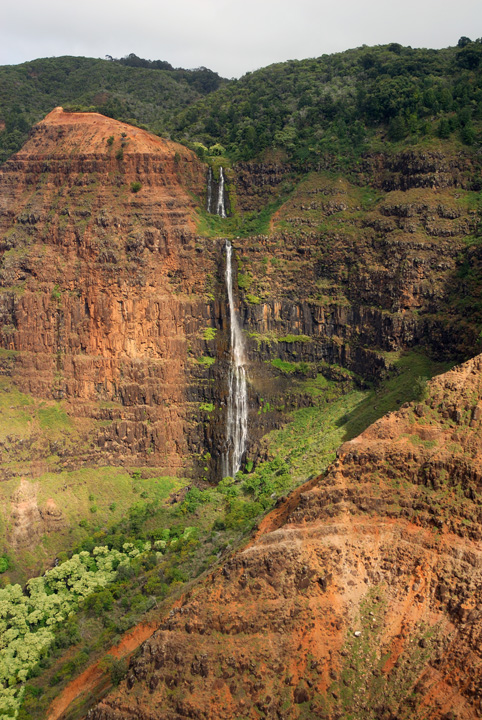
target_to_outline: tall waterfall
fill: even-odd
[[[222,165],[220,168],[220,174],[218,190],[218,196],[216,205],[215,214],[216,214],[223,218],[226,218],[225,204],[224,199],[224,175]]]
[[[232,276],[232,247],[230,242],[226,240],[226,269],[225,276],[229,307],[230,323],[231,358],[228,376],[228,396],[226,437],[227,441],[227,448],[222,460],[223,476],[229,476],[234,477],[241,468],[241,464],[246,447],[248,426],[248,407],[246,361],[243,335],[241,329],[234,306]]]

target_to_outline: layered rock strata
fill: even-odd
[[[204,193],[205,169],[189,150],[144,131],[95,114],[65,113],[59,107],[34,129],[26,146],[3,167],[0,176],[0,229],[2,254],[0,311],[2,347],[15,353],[13,377],[24,392],[70,402],[72,414],[92,418],[98,423],[82,454],[107,464],[127,458],[131,463],[154,464],[174,473],[187,464],[190,413],[188,390],[191,372],[187,369],[204,347],[202,330],[211,323],[211,311],[205,297],[207,272],[215,270],[216,248],[205,246],[196,238],[192,195]]]
[[[218,480],[225,437],[226,385],[229,339],[222,239],[209,239],[196,235],[197,210],[205,205],[206,167],[187,148],[97,114],[67,113],[58,108],[33,130],[29,143],[0,170],[0,348],[0,369],[24,391],[37,397],[61,401],[70,417],[76,417],[80,441],[42,445],[42,457],[58,456],[63,469],[88,463],[155,466],[167,473],[192,474]],[[236,304],[249,349],[250,454],[257,460],[259,437],[285,420],[282,412],[257,412],[265,400],[271,408],[284,407],[288,378],[269,364],[274,359],[308,364],[311,376],[328,365],[339,364],[371,380],[378,380],[390,367],[389,353],[422,345],[441,358],[465,358],[477,348],[479,325],[477,282],[481,267],[478,245],[466,242],[478,232],[478,218],[469,186],[470,163],[468,157],[418,152],[365,158],[355,183],[323,172],[310,174],[295,186],[294,169],[275,162],[242,163],[229,172],[231,212],[248,212],[281,197],[288,198],[273,217],[269,234],[234,239]],[[25,460],[25,446],[13,440],[5,445],[1,445],[11,461]],[[28,472],[26,464],[11,471]]]

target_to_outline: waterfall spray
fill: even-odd
[[[220,168],[220,173],[218,191],[218,196],[216,206],[216,214],[223,218],[226,218],[225,204],[224,199],[224,175],[222,165]]]
[[[230,323],[231,359],[228,374],[228,397],[226,434],[227,448],[223,456],[223,475],[234,477],[240,469],[246,447],[248,426],[248,406],[246,360],[243,336],[234,305],[232,278],[232,247],[230,242],[226,240],[226,269],[225,276],[229,307]]]

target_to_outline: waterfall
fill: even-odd
[[[217,185],[217,197],[213,197],[213,189],[215,194],[216,186],[212,168],[209,166],[207,180],[207,188],[206,209],[208,213],[215,214],[223,218],[227,218],[225,203],[224,191],[225,185],[225,180],[223,168],[221,165],[219,171],[219,182]]]
[[[207,203],[206,208],[208,213],[212,212],[211,211],[212,197],[212,186],[213,174],[212,169],[210,166],[208,171],[207,188]]]
[[[218,190],[218,196],[215,210],[215,214],[216,214],[223,218],[226,218],[226,215],[224,199],[224,175],[222,165],[220,168],[220,174]]]
[[[226,435],[227,447],[222,459],[223,475],[234,477],[241,468],[241,464],[246,447],[248,424],[248,407],[246,361],[243,334],[236,313],[234,305],[232,277],[232,244],[226,240],[226,265],[225,278],[229,304],[231,359],[228,374],[228,394]]]

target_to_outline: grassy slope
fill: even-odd
[[[321,404],[312,408],[304,408],[294,412],[292,422],[282,429],[272,432],[269,438],[270,450],[290,463],[293,478],[298,482],[310,475],[321,473],[335,456],[335,450],[342,443],[356,436],[377,419],[389,412],[398,409],[402,403],[418,399],[423,391],[424,382],[429,378],[450,368],[450,364],[435,362],[422,353],[412,351],[405,354],[391,354],[393,369],[390,375],[380,386],[367,390],[354,389],[341,397],[327,407]]]
[[[0,442],[1,452],[0,469],[4,478],[0,485],[0,525],[3,541],[0,551],[9,557],[10,565],[8,572],[0,576],[0,585],[9,582],[24,582],[28,577],[41,571],[52,562],[56,555],[83,540],[89,533],[89,526],[108,527],[127,516],[130,508],[138,502],[161,502],[187,482],[180,479],[162,477],[152,468],[131,473],[126,468],[110,467],[84,467],[77,470],[63,470],[58,456],[50,453],[53,447],[61,445],[63,452],[73,451],[75,457],[81,457],[83,448],[88,448],[90,432],[94,432],[97,422],[71,418],[67,402],[42,401],[22,392],[6,377],[0,377]],[[52,499],[61,514],[59,522],[53,522],[32,542],[25,539],[16,547],[11,546],[15,520],[13,514],[17,506],[16,494],[21,485],[42,512]]]

